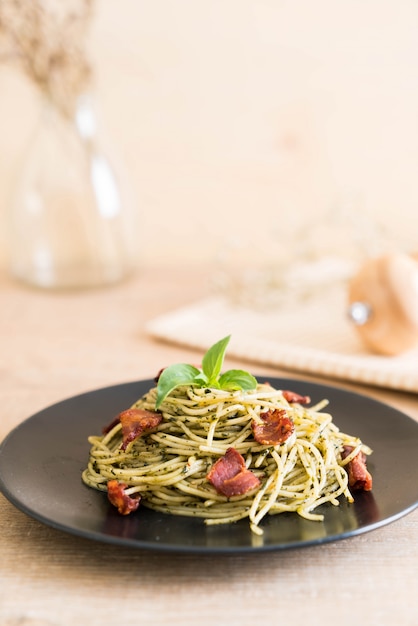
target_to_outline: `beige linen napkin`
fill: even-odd
[[[152,320],[147,326],[147,331],[156,338],[204,350],[215,342],[228,334],[232,335],[227,354],[232,357],[280,368],[412,392],[418,392],[418,350],[414,349],[399,356],[390,357],[371,354],[363,346],[345,312],[344,293],[335,292],[324,297],[312,299],[279,309],[265,310],[255,310],[230,303],[223,297],[214,296],[177,310],[162,315]]]

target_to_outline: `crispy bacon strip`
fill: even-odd
[[[246,467],[244,459],[241,454],[231,447],[226,450],[225,455],[216,461],[207,475],[207,478],[215,488],[218,493],[227,497],[242,495],[260,486],[260,480],[249,470]]]
[[[166,367],[164,367],[160,369],[157,374],[154,378],[154,382],[158,384],[159,379],[161,375],[165,368]]]
[[[109,424],[102,429],[102,431],[103,435],[104,435],[108,434],[120,421],[119,416],[118,414]]]
[[[358,490],[368,491],[372,490],[372,477],[367,469],[366,460],[366,455],[360,451],[352,460],[347,463],[346,468],[348,475],[348,479],[349,487],[354,491],[360,491]],[[342,453],[342,458],[344,459],[355,449],[351,446],[344,446]]]
[[[160,413],[137,408],[132,408],[124,411],[119,414],[119,419],[122,425],[122,437],[123,441],[121,447],[122,450],[126,450],[128,444],[143,434],[143,432],[157,427],[162,420],[162,414]]]
[[[260,412],[261,423],[253,419],[251,425],[255,441],[264,445],[277,445],[287,440],[293,433],[295,429],[293,421],[288,417],[285,409],[276,409],[261,413]]]
[[[295,392],[288,390],[283,390],[282,393],[283,396],[289,403],[308,404],[312,401],[311,400],[310,396],[303,396]]]
[[[125,491],[127,485],[116,480],[110,480],[107,484],[107,493],[109,501],[117,508],[119,513],[123,515],[127,515],[138,508],[140,503],[141,497],[139,494],[134,497],[127,495]]]

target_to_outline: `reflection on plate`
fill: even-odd
[[[303,547],[337,540],[375,529],[408,513],[418,505],[418,465],[415,460],[418,443],[418,423],[395,409],[365,396],[334,387],[302,381],[261,376],[260,380],[268,380],[277,388],[290,388],[304,395],[310,395],[314,403],[324,398],[330,401],[329,409],[337,426],[342,430],[358,436],[374,450],[367,464],[373,476],[373,492],[356,494],[354,505],[342,501],[340,506],[325,505],[317,510],[325,513],[324,522],[307,521],[294,514],[281,514],[267,518],[262,524],[264,535],[257,536],[250,532],[247,520],[228,525],[206,526],[202,520],[161,514],[144,508],[126,517],[121,515],[109,504],[105,495],[85,486],[81,480],[81,473],[87,463],[89,451],[88,436],[97,433],[122,410],[128,407],[155,383],[151,380],[122,384],[93,391],[70,398],[47,408],[29,418],[10,433],[0,446],[0,490],[18,509],[49,526],[90,539],[137,548],[183,552],[208,553],[248,552]]]

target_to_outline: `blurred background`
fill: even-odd
[[[418,3],[414,0],[314,0],[118,0],[96,1],[86,43],[93,71],[94,94],[101,124],[119,158],[130,185],[133,205],[139,219],[136,233],[142,266],[170,263],[195,264],[215,261],[232,242],[258,240],[256,255],[270,255],[291,230],[323,220],[336,207],[349,204],[355,212],[383,224],[395,241],[418,232],[418,203]],[[39,94],[24,74],[3,58],[0,67],[0,263],[5,264],[7,231],[5,225],[12,184],[39,119],[41,105]]]

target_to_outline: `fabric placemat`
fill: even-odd
[[[146,330],[155,338],[203,350],[228,334],[232,334],[227,355],[247,361],[302,372],[412,392],[418,392],[418,350],[414,349],[401,355],[389,357],[372,354],[365,349],[345,312],[346,308],[343,293],[334,293],[327,297],[315,298],[292,306],[269,310],[257,310],[233,304],[224,297],[214,296],[159,316],[148,323]]]

